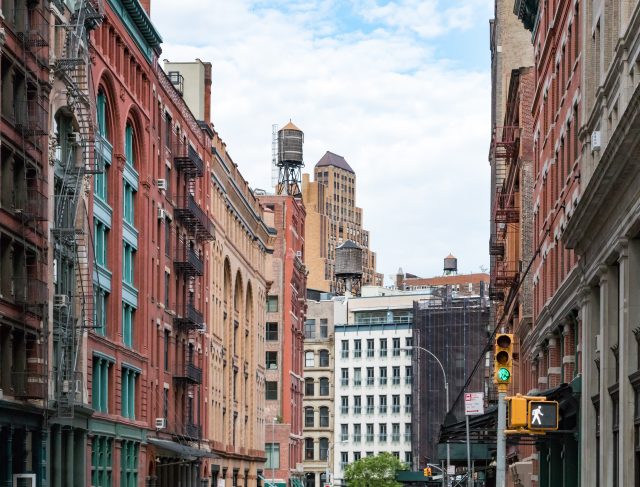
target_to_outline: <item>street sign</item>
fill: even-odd
[[[558,412],[558,401],[530,400],[528,406],[528,426],[530,430],[557,430],[559,417]]]
[[[481,392],[477,393],[464,393],[465,405],[465,415],[477,415],[484,414],[484,394]]]

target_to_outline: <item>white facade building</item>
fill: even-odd
[[[411,448],[412,366],[411,356],[412,336],[413,301],[421,299],[429,299],[430,295],[413,293],[394,293],[389,296],[384,288],[377,288],[377,293],[365,287],[362,292],[367,297],[336,298],[334,334],[334,367],[335,387],[334,414],[333,477],[335,485],[343,485],[343,473],[346,465],[364,456],[387,452],[393,453],[403,462],[412,465]]]

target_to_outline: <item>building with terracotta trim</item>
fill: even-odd
[[[303,174],[302,189],[304,204],[307,211],[306,234],[307,248],[305,253],[309,274],[308,288],[324,292],[336,292],[335,265],[335,249],[348,239],[356,242],[363,250],[363,270],[362,285],[382,285],[383,277],[376,270],[376,254],[370,249],[369,232],[363,228],[363,210],[356,206],[356,174],[344,157],[328,151],[314,166],[313,181],[310,174]]]
[[[298,485],[302,477],[303,445],[303,397],[305,393],[303,373],[304,328],[306,309],[306,288],[307,272],[304,264],[305,240],[305,209],[300,198],[284,195],[262,195],[257,198],[265,209],[265,223],[275,230],[273,252],[268,256],[266,276],[270,284],[266,298],[266,340],[264,346],[265,380],[264,441],[267,460],[264,467],[265,479],[276,480],[276,485]]]

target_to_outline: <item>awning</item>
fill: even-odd
[[[164,455],[174,457],[178,456],[182,458],[195,460],[201,458],[219,458],[218,456],[211,452],[203,450],[179,443],[169,440],[154,438],[147,438],[148,443],[152,445],[158,449],[160,456]]]
[[[263,480],[264,484],[264,487],[287,487],[287,483],[285,480],[279,479],[274,479],[272,480],[259,475],[258,476],[259,479]]]
[[[290,480],[292,484],[293,487],[304,487],[304,485],[300,479],[295,478],[291,477]]]

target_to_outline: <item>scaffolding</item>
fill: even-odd
[[[449,288],[440,296],[414,302],[413,319],[413,342],[415,346],[412,357],[414,389],[413,398],[412,432],[414,440],[412,444],[413,456],[419,468],[427,467],[427,463],[439,463],[437,447],[439,435],[447,414],[464,420],[464,403],[455,400],[464,392],[487,392],[486,365],[482,357],[489,334],[490,314],[489,303],[485,296],[452,297]],[[444,377],[436,361],[419,348],[425,348],[439,359],[443,366],[449,386],[449,399],[453,407],[447,413]],[[462,392],[462,386],[471,377],[468,388]],[[479,360],[482,366],[475,368]]]
[[[101,0],[79,0],[67,23],[56,25],[58,35],[63,39],[58,50],[54,51],[54,75],[63,82],[67,98],[67,107],[74,119],[73,130],[59,130],[57,144],[54,180],[54,215],[52,232],[54,243],[54,352],[53,383],[57,417],[62,418],[73,418],[75,405],[83,402],[83,387],[82,376],[78,369],[80,342],[84,330],[93,328],[94,318],[93,287],[93,252],[87,206],[82,194],[90,185],[90,177],[103,171],[103,165],[96,146],[96,107],[89,52],[89,34],[102,20],[104,14]]]

